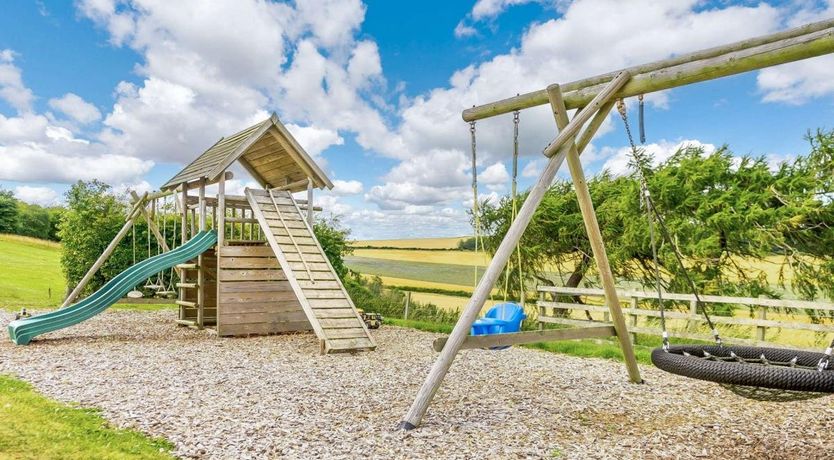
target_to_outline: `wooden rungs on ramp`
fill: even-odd
[[[468,349],[487,348],[541,342],[590,338],[599,338],[616,336],[616,332],[613,326],[600,326],[596,327],[590,327],[563,329],[554,329],[490,335],[467,336],[460,349]],[[433,343],[434,351],[441,352],[448,338],[444,337],[436,339]]]
[[[320,340],[322,353],[347,351],[374,350],[376,345],[371,335],[310,227],[290,193],[275,189],[270,191],[246,189],[246,196],[255,217],[262,228],[272,254],[276,257],[284,275],[315,333]],[[230,263],[239,264],[252,263],[244,260],[239,261],[230,259]],[[262,251],[256,248],[250,251]]]

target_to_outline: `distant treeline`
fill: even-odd
[[[7,190],[0,190],[0,233],[8,233],[55,241],[59,241],[58,228],[65,209],[59,206],[51,207],[43,207],[38,205],[26,203],[15,198],[12,192]]]

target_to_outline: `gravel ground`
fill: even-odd
[[[321,356],[312,334],[220,339],[207,332],[174,327],[173,312],[138,312],[110,311],[73,328],[46,335],[27,347],[15,347],[7,340],[0,340],[0,372],[15,375],[33,384],[42,393],[56,399],[99,408],[115,426],[134,428],[173,441],[176,455],[188,458],[495,458],[832,458],[834,415],[831,399],[778,404],[749,401],[733,396],[717,386],[674,377],[643,365],[645,385],[628,384],[622,364],[605,360],[576,358],[520,348],[497,352],[475,350],[461,353],[419,429],[405,433],[394,428],[411,403],[435,356],[429,344],[438,335],[388,326],[375,332],[378,352]],[[0,312],[0,327],[10,321],[10,314]]]

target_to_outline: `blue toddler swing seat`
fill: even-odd
[[[521,306],[515,303],[508,302],[497,304],[492,307],[484,316],[475,321],[472,325],[470,333],[474,336],[481,335],[489,335],[520,332],[522,321],[528,317]],[[492,347],[493,350],[499,350],[509,348],[509,346],[502,346],[498,347]]]

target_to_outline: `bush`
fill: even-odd
[[[0,190],[0,233],[15,233],[18,225],[18,212],[17,201],[11,191],[4,190]]]
[[[69,287],[76,286],[88,269],[103,252],[125,222],[126,206],[111,193],[110,185],[95,180],[88,182],[80,181],[73,185],[66,195],[68,209],[64,212],[61,220],[59,233],[62,243],[61,265]],[[99,271],[93,276],[84,293],[93,292],[129,265],[132,260],[130,242],[127,238],[108,259]]]

